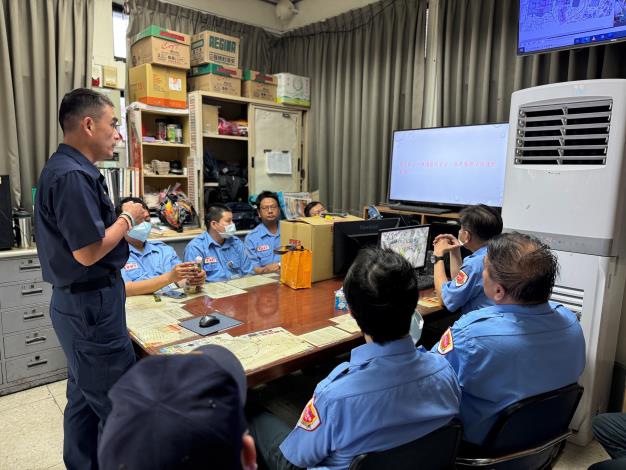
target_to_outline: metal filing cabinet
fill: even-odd
[[[0,395],[6,394],[61,379],[66,378],[66,359],[51,325],[49,305],[52,290],[51,285],[42,281],[41,267],[35,249],[0,252],[0,325],[1,329],[0,360]]]

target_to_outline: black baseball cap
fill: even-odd
[[[242,437],[246,429],[244,410],[247,386],[244,370],[238,359],[228,349],[215,345],[206,345],[186,355],[165,355],[149,357],[141,360],[116,383],[109,392],[112,408],[101,437],[98,452],[100,469],[107,470],[222,469],[241,469]]]

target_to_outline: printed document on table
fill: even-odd
[[[203,295],[207,295],[214,299],[218,299],[226,297],[244,294],[247,292],[235,286],[233,286],[223,282],[212,282],[206,283],[203,287]]]
[[[361,331],[355,319],[349,314],[345,314],[340,316],[329,319],[336,323],[337,328],[339,328],[349,333],[358,333]]]
[[[176,324],[174,319],[166,313],[157,309],[148,309],[126,308],[127,325],[131,334],[139,343],[145,347],[154,347],[163,344],[174,342],[194,336],[196,334]]]
[[[353,336],[352,334],[334,326],[330,326],[328,327],[322,328],[299,336],[299,337],[316,346],[322,346],[344,340]]]
[[[233,338],[228,334],[223,332],[223,334],[212,336],[207,336],[192,340],[188,342],[167,346],[165,346],[159,349],[159,352],[163,354],[186,354],[198,348],[198,347],[210,344],[215,344],[214,340],[217,336],[221,336],[225,338]]]
[[[253,276],[248,276],[235,279],[226,282],[229,286],[241,289],[246,289],[258,286],[269,284],[274,284],[279,281],[277,279],[273,279],[266,276],[257,275]]]

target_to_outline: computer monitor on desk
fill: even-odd
[[[400,218],[386,218],[384,219],[374,219],[359,221],[339,222],[334,224],[333,229],[333,270],[334,274],[339,275],[345,274],[356,257],[360,249],[369,246],[374,246],[378,243],[379,233],[380,230],[394,228],[398,226]]]
[[[414,268],[419,269],[425,266],[429,235],[430,225],[420,225],[418,226],[409,226],[380,230],[379,235],[379,246],[382,248],[388,248],[404,257]]]

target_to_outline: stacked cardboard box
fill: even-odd
[[[195,91],[199,90],[236,96],[241,96],[241,78],[242,76],[241,69],[235,68],[229,68],[216,64],[210,63],[192,67],[189,73],[189,85],[190,91]]]
[[[191,62],[192,68],[189,73],[190,92],[198,90],[237,96],[241,96],[241,84],[242,72],[239,66],[240,39],[235,37],[211,31],[204,31],[193,36],[191,44]]]
[[[130,102],[137,101],[150,105],[177,108],[187,108],[186,95],[187,91],[186,72],[190,67],[190,36],[185,34],[152,25],[135,36],[131,48],[131,62],[133,66],[129,71]]]
[[[287,73],[279,73],[274,75],[277,80],[277,93],[276,102],[279,103],[296,105],[310,107],[310,78]]]
[[[242,90],[242,94],[244,97],[253,98],[275,102],[277,94],[277,80],[274,76],[264,74],[260,72],[248,69],[245,69],[243,75]]]

